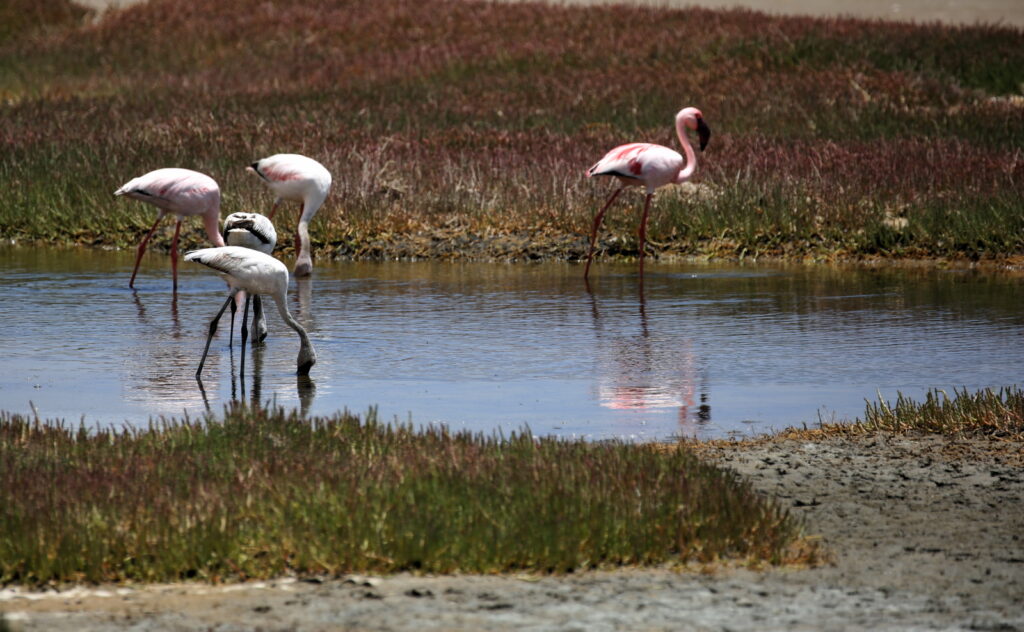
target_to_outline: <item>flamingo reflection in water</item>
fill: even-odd
[[[700,426],[710,421],[710,409],[707,382],[699,359],[690,340],[677,341],[660,339],[650,331],[643,288],[640,284],[638,294],[639,331],[632,335],[618,331],[606,332],[597,299],[589,290],[594,324],[599,343],[597,395],[601,406],[609,409],[637,413],[657,413],[664,410],[675,409],[680,434],[696,434]]]

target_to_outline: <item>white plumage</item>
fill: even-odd
[[[276,231],[271,221],[266,217],[257,213],[236,212],[228,216],[224,221],[223,237],[226,245],[246,247],[270,255],[274,250],[277,238]],[[253,345],[264,341],[268,333],[260,295],[251,296],[253,305]],[[231,304],[231,327],[232,335],[237,304]],[[244,312],[247,313],[250,297],[249,293],[244,293],[246,303]],[[247,332],[244,321],[242,326],[243,342]]]
[[[300,347],[297,360],[298,375],[307,375],[316,361],[316,353],[304,328],[292,317],[287,308],[286,301],[288,282],[288,270],[284,264],[271,256],[255,250],[238,246],[225,246],[192,251],[185,254],[185,260],[200,263],[220,273],[230,286],[228,299],[211,322],[203,356],[195,376],[200,377],[218,321],[240,290],[255,295],[269,295],[275,302],[282,319],[300,336]]]
[[[262,252],[266,254],[271,254],[276,246],[277,234],[272,222],[267,217],[257,213],[236,212],[228,216],[224,222],[223,236],[225,244],[245,247]]]
[[[309,224],[326,199],[332,182],[331,174],[322,164],[308,157],[296,154],[276,154],[252,163],[247,169],[260,177],[274,193],[275,199],[268,218],[273,219],[278,205],[283,201],[301,202],[301,213],[296,231],[295,244],[297,255],[294,271],[295,276],[308,276],[312,270],[311,247],[308,229]]]

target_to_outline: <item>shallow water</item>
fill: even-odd
[[[563,264],[374,263],[317,264],[313,279],[291,282],[289,308],[308,329],[320,358],[308,381],[294,376],[298,338],[269,307],[270,336],[263,347],[247,350],[244,376],[239,377],[241,346],[227,347],[227,320],[213,342],[201,389],[194,378],[209,322],[227,295],[225,283],[199,265],[181,262],[178,297],[172,298],[169,259],[160,253],[145,257],[134,292],[127,287],[133,260],[131,252],[2,248],[0,362],[0,410],[77,422],[144,425],[150,418],[218,413],[233,399],[277,403],[313,416],[378,407],[381,418],[505,433],[528,425],[535,434],[656,440],[682,435],[712,437],[762,432],[820,419],[849,419],[863,414],[865,400],[902,392],[919,398],[928,388],[997,387],[1020,382],[1024,328],[1019,279],[968,272],[755,265],[649,265],[642,290],[633,265],[597,265],[588,292],[579,266]]]

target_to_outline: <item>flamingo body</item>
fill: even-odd
[[[696,155],[688,137],[687,130],[696,131],[700,140],[700,150],[704,150],[710,137],[710,130],[704,121],[702,113],[695,107],[687,107],[678,112],[675,118],[675,126],[683,154],[664,146],[648,143],[633,143],[617,146],[587,170],[586,177],[608,176],[615,177],[621,185],[615,189],[595,216],[584,277],[588,277],[599,227],[605,213],[623,189],[629,186],[645,186],[646,197],[639,229],[639,268],[642,276],[644,263],[647,218],[653,194],[657,189],[670,184],[680,184],[690,179],[696,172]]]
[[[247,169],[260,177],[276,196],[269,216],[272,220],[279,204],[283,201],[297,202],[301,204],[301,212],[296,233],[296,246],[297,256],[294,272],[295,276],[306,276],[312,272],[311,246],[308,231],[308,225],[324,202],[329,192],[332,181],[331,174],[323,165],[309,157],[296,154],[276,154],[252,163]]]
[[[647,143],[632,143],[614,148],[587,171],[587,177],[602,176],[614,176],[627,185],[633,184],[645,186],[649,194],[663,186],[673,183],[685,164],[684,156],[665,146]]]
[[[148,203],[158,207],[158,215],[150,230],[140,243],[129,287],[133,287],[136,274],[147,244],[163,217],[169,213],[178,217],[171,251],[173,286],[177,290],[177,245],[182,221],[188,216],[201,216],[209,239],[216,246],[224,246],[224,241],[218,229],[220,204],[220,187],[211,177],[195,171],[179,168],[165,168],[152,171],[131,180],[114,192],[114,196],[122,196]]]
[[[253,295],[269,295],[275,302],[282,319],[300,336],[300,348],[297,360],[298,375],[307,375],[316,361],[316,353],[304,328],[292,317],[287,308],[286,299],[289,275],[286,265],[269,255],[249,248],[237,246],[223,246],[192,251],[185,254],[185,260],[200,263],[220,273],[230,286],[228,299],[211,323],[205,349],[196,376],[200,377],[217,323],[225,310],[241,290]]]
[[[235,212],[224,219],[223,238],[226,245],[244,247],[270,255],[275,248],[277,239],[276,231],[271,221],[266,217],[257,213]],[[266,339],[268,333],[261,297],[257,294],[253,297],[253,345],[262,342]],[[232,333],[237,305],[231,305],[231,321]],[[250,296],[246,295],[246,313]],[[239,293],[239,301],[244,293]],[[243,322],[243,334],[246,326]]]

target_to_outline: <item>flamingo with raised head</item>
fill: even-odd
[[[613,191],[594,219],[584,278],[588,277],[599,227],[604,215],[612,203],[627,186],[646,186],[646,197],[638,233],[639,239],[639,270],[642,277],[644,262],[647,218],[652,197],[656,189],[669,184],[681,184],[693,176],[697,168],[696,156],[687,134],[687,130],[697,131],[702,152],[710,139],[710,130],[704,120],[702,113],[697,108],[687,107],[678,112],[675,118],[676,132],[686,158],[674,150],[664,146],[648,143],[634,143],[618,146],[610,151],[586,172],[586,177],[613,176],[622,184]]]
[[[271,221],[266,217],[257,213],[235,212],[224,219],[223,238],[226,245],[246,247],[270,255],[275,248],[277,239],[276,231]],[[258,294],[252,297],[253,311],[253,345],[264,341],[267,335],[267,328],[262,306],[262,300]],[[231,304],[231,329],[233,334],[234,320],[238,304]],[[245,313],[247,313],[250,295],[242,291],[238,296],[245,295]],[[246,331],[246,325],[243,321],[243,338]]]
[[[286,304],[286,297],[289,277],[287,268],[283,263],[271,256],[255,250],[238,246],[225,246],[197,250],[186,253],[185,260],[200,263],[220,273],[230,285],[228,298],[211,322],[202,358],[196,373],[196,378],[201,380],[201,375],[217,325],[224,312],[235,299],[236,294],[241,291],[254,295],[268,295],[272,297],[283,320],[300,336],[300,347],[297,359],[297,375],[308,375],[317,357],[306,331],[291,315]],[[243,355],[245,341],[243,327]],[[243,324],[247,315],[243,313]]]
[[[311,275],[312,269],[311,246],[308,229],[309,224],[327,197],[332,181],[331,174],[322,164],[308,157],[296,154],[276,154],[252,163],[247,169],[260,177],[271,189],[276,197],[269,215],[272,220],[279,204],[283,201],[292,201],[301,203],[301,211],[295,237],[295,248],[298,256],[293,270],[296,277]]]
[[[164,168],[155,170],[133,179],[114,192],[114,196],[124,196],[151,204],[159,208],[156,220],[147,234],[139,245],[129,287],[133,287],[138,268],[148,243],[162,219],[170,212],[178,216],[170,253],[172,266],[173,290],[177,290],[178,241],[182,222],[186,216],[201,216],[209,239],[216,246],[224,246],[224,239],[219,231],[220,187],[211,177],[195,171],[179,168]]]

